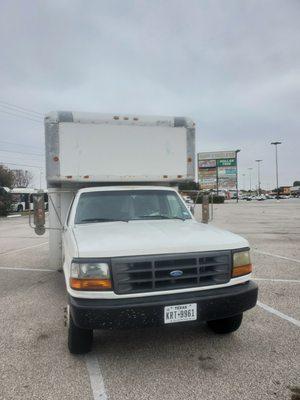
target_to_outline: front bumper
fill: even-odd
[[[159,326],[164,325],[164,307],[170,305],[197,303],[197,321],[180,323],[189,325],[206,321],[225,318],[239,314],[255,306],[257,301],[258,287],[252,280],[245,283],[224,288],[168,295],[144,297],[107,300],[109,299],[85,299],[69,296],[70,311],[75,324],[81,328],[94,329],[132,328],[150,326]]]

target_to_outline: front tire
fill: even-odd
[[[240,326],[242,322],[243,316],[243,314],[239,314],[234,316],[222,319],[210,321],[207,321],[207,324],[212,331],[218,334],[228,334],[233,332],[237,330]]]
[[[70,353],[75,354],[82,354],[86,353],[90,351],[92,347],[93,337],[93,329],[84,329],[80,328],[75,325],[71,315],[69,315],[68,328],[68,346]]]

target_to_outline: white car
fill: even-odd
[[[265,195],[261,194],[262,195],[255,196],[254,199],[259,201],[263,201],[267,199]]]

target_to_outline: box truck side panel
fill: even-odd
[[[176,128],[167,126],[162,127],[91,124],[61,123],[59,127],[60,167],[60,176],[70,176],[78,181],[87,176],[92,177],[92,181],[118,181],[122,180],[157,181],[172,179],[177,180],[178,176],[187,177],[187,130],[183,127]]]
[[[51,188],[48,193],[49,199],[49,225],[51,228],[49,231],[49,265],[52,267],[62,267],[62,235],[63,227],[66,221],[67,215],[71,204],[76,192],[71,190]]]

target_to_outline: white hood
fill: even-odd
[[[241,237],[227,231],[221,230],[210,225],[199,223],[194,220],[155,220],[147,221],[137,220],[139,221],[94,223],[76,225],[73,229],[74,234],[78,248],[78,257],[108,257],[176,253],[180,253],[234,249],[242,248],[249,246],[248,242]]]

